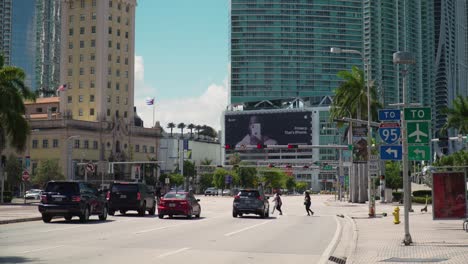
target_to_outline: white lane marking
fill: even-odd
[[[41,248],[32,250],[20,252],[16,254],[24,254],[34,252],[40,251],[53,249],[61,247],[65,246],[64,245],[61,245],[53,247]]]
[[[273,220],[269,220],[265,221],[261,223],[251,226],[235,231],[229,233],[223,234],[226,236],[231,236],[244,231],[260,226],[268,223],[272,221]]]
[[[337,244],[339,237],[340,239],[342,229],[341,224],[337,217],[334,217],[335,220],[337,224],[337,228],[335,231],[334,237],[333,238],[325,250],[322,254],[319,262],[317,263],[322,264],[323,264],[327,263],[330,255],[331,255],[332,251],[334,251],[338,243]]]
[[[204,221],[209,220],[209,219],[200,219],[202,220],[190,221],[180,224],[171,225],[167,226],[160,227],[151,229],[143,230],[135,232],[135,234],[138,234],[150,232],[160,230],[166,229],[174,227],[182,226],[185,225],[192,224]],[[212,219],[217,218],[215,217],[211,218],[210,219]]]
[[[168,252],[158,256],[158,258],[162,258],[175,254],[185,251],[191,248],[183,248],[173,251]]]
[[[39,231],[39,233],[45,233],[55,231],[60,231],[72,229],[83,227],[84,226],[73,226],[75,227],[59,228],[55,229],[51,229],[47,230]]]

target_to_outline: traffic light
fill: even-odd
[[[310,167],[308,165],[304,165],[303,167],[304,169],[308,169]]]
[[[230,149],[233,147],[229,144],[225,144],[225,149]]]
[[[292,165],[291,164],[287,164],[286,167],[287,168],[292,168]]]
[[[439,139],[438,137],[439,141],[447,141],[450,139],[447,137],[439,137]]]
[[[298,147],[298,145],[294,144],[289,144],[287,145],[288,149],[297,149]]]
[[[262,149],[267,148],[267,145],[261,144],[257,144],[257,149]]]
[[[1,166],[4,168],[6,165],[6,160],[7,160],[5,155],[2,155],[1,158]]]
[[[270,168],[276,167],[274,165],[270,163],[268,166]]]

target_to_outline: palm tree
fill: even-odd
[[[27,121],[24,116],[26,111],[24,104],[24,99],[35,100],[35,94],[29,90],[24,83],[25,78],[25,74],[23,70],[19,68],[11,66],[4,66],[4,58],[2,54],[0,54],[0,157],[7,145],[10,145],[19,151],[23,151],[26,148],[27,138],[30,133],[30,129]],[[0,175],[3,174],[2,166],[0,166]]]
[[[203,165],[211,165],[212,162],[213,161],[207,158],[203,159],[205,160],[202,160],[200,164]]]
[[[453,108],[445,108],[441,111],[447,115],[447,123],[443,126],[442,130],[444,133],[447,129],[452,128],[456,129],[459,134],[468,134],[468,97],[463,98],[461,95],[458,95],[453,102]]]
[[[175,128],[175,124],[171,122],[167,125],[167,128],[171,129],[170,130],[170,137],[172,137],[172,133],[174,128]]]
[[[181,136],[183,139],[183,131],[186,126],[183,122],[182,122],[178,124],[177,127],[177,128],[181,129]]]
[[[192,132],[195,127],[195,125],[191,123],[191,125],[190,123],[187,127],[190,131],[190,138],[192,138],[193,132]]]
[[[202,126],[198,125],[197,126],[196,124],[195,129],[197,132],[197,136],[198,134],[197,138],[199,138],[200,132],[200,131],[202,128]]]

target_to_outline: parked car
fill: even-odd
[[[224,189],[222,193],[223,196],[228,196],[232,195],[231,190],[229,189]]]
[[[144,216],[147,210],[150,215],[154,215],[156,210],[156,202],[155,193],[152,187],[145,185],[147,184],[136,182],[114,182],[110,185],[110,189],[107,193],[106,197],[108,201],[109,205],[109,214],[114,215],[116,211],[120,211],[121,214],[126,214],[127,211],[137,211],[140,216]]]
[[[217,195],[218,195],[218,189],[214,187],[210,187],[206,189],[204,193],[205,196],[214,195],[212,196]]]
[[[81,222],[88,222],[90,215],[98,215],[100,220],[106,220],[108,212],[108,205],[103,192],[96,189],[92,184],[84,182],[66,181],[51,181],[46,184],[46,186],[41,196],[41,201],[38,207],[39,211],[42,215],[42,219],[45,223],[49,223],[54,216],[61,216],[65,218],[65,220],[70,221],[73,216],[78,216]]]
[[[24,198],[27,199],[32,199],[39,200],[43,191],[44,190],[38,189],[31,189],[27,191],[26,192]]]
[[[201,207],[199,203],[200,200],[195,198],[191,192],[169,192],[161,199],[158,208],[158,217],[162,219],[166,214],[171,218],[175,215],[184,215],[190,219],[194,214],[196,218],[199,218],[201,213]]]
[[[269,200],[268,202],[269,197],[262,192],[258,190],[254,189],[241,189],[238,194],[234,198],[233,205],[233,209],[232,213],[233,217],[241,216],[241,217],[245,214],[256,214],[263,218],[269,217]]]

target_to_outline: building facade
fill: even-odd
[[[230,79],[230,104],[243,104],[248,108],[255,108],[258,102],[267,101],[273,106],[281,106],[283,101],[293,98],[302,98],[312,105],[321,101],[324,96],[333,95],[332,91],[339,86],[340,80],[336,75],[340,70],[350,70],[353,65],[362,65],[362,57],[348,54],[330,54],[330,47],[341,47],[362,51],[362,1],[358,0],[313,1],[305,0],[290,1],[272,0],[261,0],[248,2],[241,0],[231,0],[230,49],[231,72]]]
[[[66,90],[60,93],[61,101],[61,109],[65,117],[70,117],[77,120],[94,121],[108,121],[122,119],[127,123],[133,123],[134,114],[133,110],[134,96],[134,54],[135,14],[136,0],[111,0],[107,1],[87,0],[62,0],[61,13],[61,61],[60,84],[66,84]]]
[[[4,56],[4,61],[5,65],[9,65],[11,60],[11,49],[12,27],[12,0],[0,0],[0,51]]]

